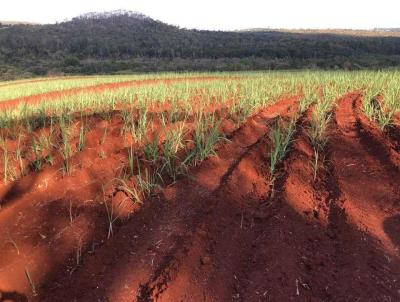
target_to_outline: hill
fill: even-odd
[[[240,32],[272,32],[270,31],[277,32],[295,33],[304,34],[331,34],[345,36],[368,37],[400,37],[400,29],[394,28],[374,28],[373,30],[355,29],[289,29],[279,28],[275,29],[267,28],[251,28],[249,29],[240,30]]]
[[[166,24],[138,13],[121,11],[105,13],[90,13],[62,23],[42,25],[28,25],[22,24],[8,25],[0,29],[0,79],[8,79],[35,75],[58,74],[81,74],[159,71],[202,70],[244,70],[313,68],[334,69],[341,68],[350,69],[395,67],[400,65],[400,37],[385,35],[351,35],[334,32],[296,32],[269,30],[256,30],[241,32],[232,32],[189,30]]]
[[[38,23],[23,21],[16,21],[4,20],[0,20],[0,27],[16,25],[41,25]]]

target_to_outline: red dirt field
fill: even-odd
[[[0,234],[0,301],[272,301],[400,301],[400,163],[398,127],[383,133],[360,112],[361,96],[353,92],[337,100],[325,155],[325,168],[320,170],[314,182],[310,162],[314,153],[305,130],[309,125],[312,107],[299,119],[293,144],[285,160],[279,167],[274,189],[270,185],[269,149],[271,145],[269,130],[278,117],[289,120],[298,110],[298,97],[285,98],[253,115],[240,128],[235,128],[229,118],[224,119],[224,131],[231,142],[218,144],[217,153],[192,169],[189,177],[182,177],[146,200],[143,205],[129,203],[117,212],[119,219],[114,226],[113,236],[107,240],[108,229],[102,184],[106,195],[114,205],[127,198],[123,192],[107,186],[126,162],[126,144],[117,133],[118,123],[115,119],[108,123],[112,134],[103,145],[98,144],[105,124],[94,120],[88,138],[88,147],[73,160],[77,167],[71,175],[61,177],[57,165],[45,167],[40,173],[32,173],[9,185],[1,187]],[[26,271],[36,286],[37,295],[33,295]],[[99,151],[105,152],[106,158],[98,158]]]
[[[37,104],[43,101],[50,101],[58,99],[64,96],[68,96],[78,94],[84,92],[88,92],[99,93],[108,90],[113,90],[121,88],[134,86],[149,85],[159,83],[164,83],[168,84],[172,83],[198,81],[209,81],[221,79],[221,77],[187,77],[185,78],[157,79],[137,80],[133,80],[125,81],[114,83],[104,83],[90,86],[69,88],[69,89],[54,91],[17,98],[8,100],[0,101],[0,110],[11,109],[16,107],[21,104],[29,104],[27,105]]]

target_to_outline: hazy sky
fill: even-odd
[[[260,27],[283,28],[351,28],[400,27],[400,20],[399,16],[400,6],[400,0],[381,0],[377,1],[367,0],[278,0],[274,1],[266,0],[243,0],[239,1],[231,0],[199,0],[195,1],[187,0],[144,0],[140,1],[132,0],[27,0],[0,0],[0,20],[6,20],[27,21],[45,23],[52,23],[65,20],[87,12],[123,9],[141,12],[155,19],[179,26],[188,28],[229,30]]]

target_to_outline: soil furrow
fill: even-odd
[[[113,236],[107,239],[108,223],[103,202],[107,200],[113,205],[127,196],[113,187],[103,193],[102,184],[106,183],[127,165],[125,145],[118,130],[122,123],[113,124],[106,150],[98,144],[104,125],[87,134],[87,147],[79,155],[97,159],[83,165],[71,175],[59,178],[50,186],[48,180],[58,172],[56,166],[26,177],[2,196],[10,201],[1,211],[0,300],[8,296],[31,301],[197,301],[400,301],[400,176],[398,151],[389,130],[381,131],[365,117],[361,110],[361,99],[359,93],[350,93],[338,99],[328,131],[328,143],[319,153],[319,166],[315,175],[315,154],[309,136],[313,107],[297,121],[295,136],[285,160],[278,165],[274,190],[271,190],[269,153],[271,146],[270,127],[280,116],[285,120],[297,117],[299,97],[283,99],[248,118],[242,126],[235,130],[232,121],[226,120],[226,127],[230,142],[217,144],[216,154],[191,169],[189,177],[182,177],[151,195],[142,206],[130,209],[115,222]],[[28,273],[39,295],[29,295]],[[102,162],[98,156],[100,149],[111,158]],[[221,108],[221,119],[225,116]]]
[[[213,195],[210,201],[212,208],[194,233],[191,246],[184,259],[178,274],[159,298],[156,294],[144,301],[237,301],[243,299],[242,288],[247,269],[251,264],[249,258],[254,249],[254,242],[259,234],[257,225],[261,225],[276,213],[279,207],[276,203],[276,197],[271,198],[268,149],[271,145],[267,132],[259,141],[252,145],[248,152],[240,158],[223,184]],[[293,106],[283,117],[290,118],[297,112],[297,106]],[[283,181],[284,175],[275,182],[278,188]]]
[[[353,108],[356,119],[356,126],[360,141],[367,150],[376,156],[384,167],[389,171],[393,170],[394,175],[400,171],[400,153],[396,150],[398,142],[393,141],[385,135],[385,133],[373,122],[368,119],[362,112],[362,101],[360,96],[353,102]],[[388,126],[392,134],[395,132],[395,126],[392,127]]]
[[[323,187],[321,176],[315,184],[313,180],[313,174],[310,164],[313,152],[305,132],[307,126],[309,113],[306,113],[299,125],[297,134],[292,148],[284,164],[277,188],[283,188],[274,194],[269,206],[257,213],[263,218],[256,223],[254,233],[257,235],[252,237],[251,250],[247,255],[247,265],[242,274],[238,292],[236,299],[242,301],[287,301],[300,298],[304,302],[312,299],[323,300],[326,296],[324,288],[324,278],[320,275],[321,267],[320,262],[324,261],[324,249],[327,245],[323,241],[328,211],[326,204],[328,193]]]
[[[349,148],[359,149],[357,157],[361,155],[367,156],[371,150],[365,150],[360,141],[357,125],[357,119],[353,111],[348,111],[348,105],[359,96],[349,95],[340,100],[335,113],[335,122],[331,130],[330,142],[324,155],[326,160],[325,168],[319,170],[317,180],[313,182],[313,174],[310,163],[313,155],[306,133],[299,133],[291,153],[285,163],[286,178],[282,187],[284,191],[278,192],[279,210],[260,227],[249,262],[249,267],[244,275],[238,300],[249,301],[288,301],[296,299],[303,301],[394,301],[399,298],[398,285],[400,264],[397,252],[376,239],[377,232],[370,232],[376,226],[371,209],[363,204],[357,204],[364,216],[354,217],[353,210],[358,202],[357,198],[365,187],[361,185],[357,194],[349,190],[356,179],[365,178],[362,171],[347,162],[355,151]],[[387,214],[382,226],[389,232],[397,232],[390,236],[395,239],[399,229],[394,227],[400,216]],[[381,197],[395,199],[400,196],[390,189],[383,188]],[[374,181],[382,177],[390,178],[391,170],[383,169]],[[359,175],[348,178],[346,169]],[[374,203],[376,195],[371,195],[367,202]],[[379,158],[373,157],[376,166],[380,166]],[[369,195],[375,186],[370,185]],[[392,208],[390,201],[386,206]]]
[[[50,301],[53,296],[67,300],[82,294],[82,288],[91,288],[96,283],[100,290],[85,293],[80,301],[90,301],[107,297],[112,300],[129,301],[138,295],[145,301],[151,299],[147,296],[151,293],[152,297],[163,291],[167,283],[176,278],[176,272],[193,241],[193,233],[212,209],[210,197],[219,187],[224,176],[229,169],[243,153],[249,153],[249,147],[258,141],[266,132],[268,120],[286,112],[298,99],[293,97],[290,102],[282,101],[282,108],[273,107],[274,111],[265,110],[249,120],[234,136],[231,143],[221,147],[218,151],[218,157],[212,157],[193,171],[193,177],[179,182],[164,190],[164,197],[160,200],[152,200],[127,224],[120,229],[117,235],[107,242],[96,254],[96,258],[87,259],[87,263],[70,277],[54,277],[55,280],[61,278],[62,282],[53,282],[56,284],[63,283],[62,289],[56,287],[44,289],[42,299]],[[115,257],[121,261],[110,265],[104,264],[104,259],[110,259]],[[126,253],[131,250],[131,254]]]
[[[357,93],[347,95],[338,101],[338,105],[335,112],[335,125],[332,131],[329,147],[329,168],[335,199],[330,200],[329,234],[333,242],[335,252],[330,256],[335,266],[331,267],[334,278],[330,285],[332,298],[341,301],[353,301],[357,298],[361,301],[393,301],[399,299],[399,293],[397,289],[400,276],[400,266],[395,244],[391,238],[393,234],[385,226],[386,220],[398,215],[398,203],[400,202],[395,180],[399,175],[391,163],[383,160],[382,153],[384,149],[378,138],[364,129],[360,121],[359,108],[360,97]]]
[[[188,268],[189,266],[195,269],[201,267],[206,269],[211,267],[212,258],[207,251],[213,250],[212,243],[220,238],[210,238],[217,234],[222,232],[230,234],[228,241],[232,240],[233,236],[232,227],[239,229],[238,214],[244,212],[233,201],[231,202],[226,187],[232,185],[229,180],[238,175],[240,169],[243,173],[242,165],[247,161],[256,159],[255,153],[265,152],[264,144],[266,140],[260,140],[256,143],[249,147],[248,151],[230,167],[221,180],[221,184],[207,199],[207,210],[201,216],[190,232],[191,238],[181,253],[175,253],[174,256],[175,261],[170,261],[168,269],[164,269],[162,275],[154,274],[149,282],[141,286],[140,296],[138,294],[138,301],[161,301],[173,296],[177,299],[193,299],[193,301],[202,297],[222,297],[222,293],[218,293],[212,292],[211,287],[205,285],[201,288],[209,288],[209,293],[205,293],[204,290],[198,291],[190,286],[194,284],[190,282],[181,283],[182,279],[187,272],[191,272],[191,279],[195,278],[195,272]],[[228,290],[228,283],[219,279],[225,290]],[[174,290],[179,287],[179,297],[175,297]],[[211,277],[216,280],[217,271],[212,270],[213,274]],[[223,249],[230,250],[226,241]],[[175,269],[173,278],[171,278],[171,269]],[[264,190],[268,188],[266,184],[262,183]],[[267,177],[261,175],[263,183]],[[179,270],[176,266],[176,261],[179,261]],[[212,229],[214,225],[218,231]],[[197,281],[195,286],[200,286]],[[258,180],[252,179],[253,183]],[[247,192],[244,189],[241,193]],[[205,277],[199,280],[206,280]],[[234,268],[235,264],[230,267]],[[231,225],[235,221],[235,225]],[[245,245],[243,241],[240,242]],[[257,187],[261,190],[260,186]]]

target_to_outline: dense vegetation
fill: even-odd
[[[246,70],[312,68],[334,69],[341,68],[347,69],[380,68],[391,67],[400,65],[400,37],[378,36],[374,37],[316,33],[298,33],[271,31],[256,31],[236,32],[204,31],[183,29],[157,21],[143,15],[129,12],[115,12],[103,14],[87,14],[62,23],[47,25],[0,25],[0,79],[8,79],[25,76],[53,74],[73,74],[116,73],[137,71],[186,70]]]

